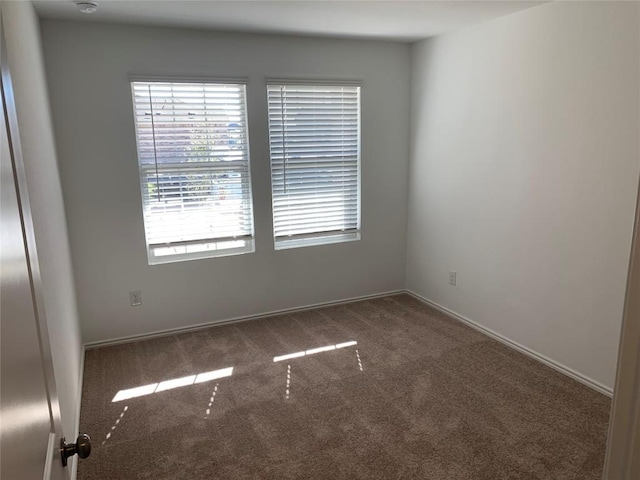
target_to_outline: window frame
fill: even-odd
[[[136,152],[143,219],[143,225],[148,265],[156,265],[187,261],[238,255],[255,252],[255,212],[253,200],[253,185],[251,171],[251,162],[249,120],[247,96],[248,79],[244,77],[188,77],[132,75],[128,78],[131,92],[132,108],[136,141]],[[203,238],[195,240],[178,240],[165,243],[151,243],[148,234],[145,195],[146,176],[151,168],[141,163],[137,114],[134,88],[136,83],[206,84],[215,85],[231,85],[243,88],[243,109],[245,125],[244,132],[246,143],[245,151],[247,180],[243,197],[248,203],[248,210],[251,228],[249,234],[226,237]],[[204,246],[202,250],[180,253],[172,253],[164,255],[158,255],[157,250],[164,248],[172,248],[189,245],[198,246]],[[246,242],[240,247],[217,248],[224,242]],[[175,175],[183,175],[178,170]],[[198,165],[193,166],[197,171]]]
[[[285,86],[298,87],[357,87],[357,133],[356,137],[357,143],[356,208],[357,220],[355,229],[331,231],[327,230],[285,237],[276,237],[275,204],[273,155],[271,141],[271,117],[267,106],[267,130],[269,139],[270,183],[272,202],[272,232],[275,251],[305,247],[327,245],[357,241],[362,240],[362,96],[363,84],[362,80],[344,79],[340,80],[304,78],[281,78],[265,77],[266,87],[267,105],[269,101],[269,87],[280,87]]]

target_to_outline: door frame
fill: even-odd
[[[640,477],[640,181],[639,183],[634,230],[630,260],[624,310],[612,407],[611,411],[603,480],[625,480]]]

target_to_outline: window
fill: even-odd
[[[269,81],[267,86],[275,248],[279,249],[356,240],[360,239],[360,87],[355,85],[318,85],[285,83],[281,81]]]
[[[149,82],[133,81],[132,86],[144,220],[149,264],[250,252],[254,251],[253,224],[245,92],[244,84]]]

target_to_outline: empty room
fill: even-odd
[[[234,1],[2,0],[2,172],[1,475],[3,480],[199,479],[640,479],[640,246],[637,231],[640,169],[640,3],[633,1]]]

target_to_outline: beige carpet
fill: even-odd
[[[79,463],[79,479],[413,479],[599,479],[603,464],[610,399],[430,308],[406,294],[292,314],[87,351],[80,430],[91,434],[94,449],[90,458]]]

